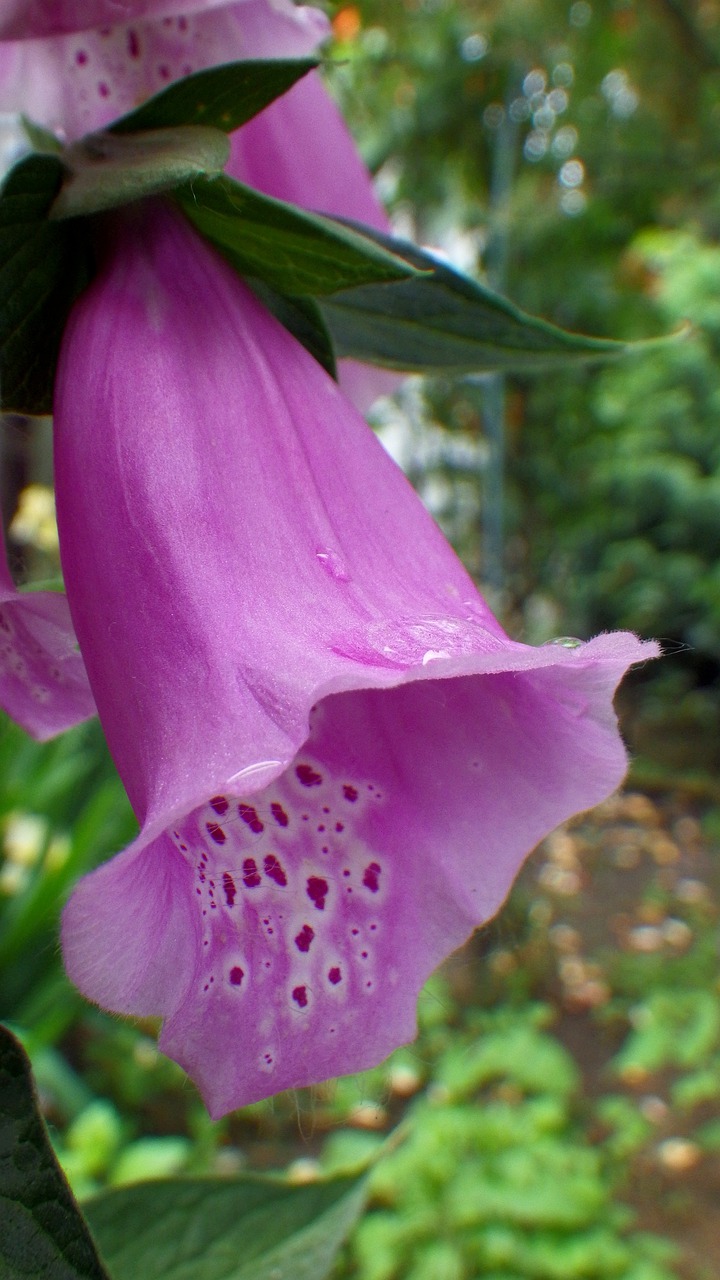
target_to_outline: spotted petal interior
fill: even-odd
[[[243,1000],[254,997],[266,1006],[265,1018],[244,1033],[256,1040],[255,1064],[258,1071],[273,1073],[285,1041],[292,1042],[303,1027],[325,1041],[348,1032],[346,1011],[362,999],[373,1000],[384,965],[383,946],[387,944],[387,916],[394,888],[385,859],[362,838],[369,810],[379,813],[385,801],[381,788],[369,779],[333,774],[309,755],[304,755],[272,786],[247,801],[219,793],[172,832],[173,844],[194,868],[194,891],[202,922],[201,963],[196,976],[197,998],[212,1000],[220,986],[237,1000],[240,1019]]]

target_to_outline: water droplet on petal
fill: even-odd
[[[451,656],[447,650],[433,650],[431,649],[426,651],[422,658],[422,665],[425,666],[434,661],[440,659],[446,659]]]
[[[562,636],[546,641],[543,647],[556,646],[571,649],[576,649],[582,646],[584,642],[578,638],[570,636]]]
[[[323,547],[316,550],[316,557],[329,576],[336,581],[341,582],[349,582],[351,579],[344,563],[338,553],[328,548]]]
[[[237,794],[242,792],[249,783],[253,784],[253,791],[259,790],[262,786],[267,785],[275,779],[285,766],[284,762],[277,760],[255,762],[241,770],[226,781],[226,789]]]

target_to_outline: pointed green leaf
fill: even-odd
[[[235,1178],[177,1179],[143,1183],[107,1192],[85,1203],[88,1221],[116,1280],[247,1280],[325,1280],[341,1244],[362,1210],[365,1194],[365,1178],[344,1176],[294,1187],[283,1181],[247,1175]]]
[[[60,341],[69,311],[78,293],[88,282],[90,269],[88,239],[76,224],[51,222],[47,217],[66,173],[59,159],[50,155],[30,155],[11,170],[0,192],[0,391],[3,410],[32,414],[51,413],[54,375]]]
[[[210,126],[228,132],[235,130],[288,90],[311,70],[319,65],[318,60],[307,58],[292,60],[252,60],[230,63],[197,72],[176,82],[145,102],[141,107],[114,122],[110,127],[112,133],[126,133],[187,125]]]
[[[173,189],[199,176],[221,173],[229,155],[228,137],[215,127],[183,126],[127,135],[103,133],[88,136],[64,153],[64,162],[69,171],[51,211],[52,218],[62,219],[84,216],[124,205],[132,201]]]
[[[280,294],[259,280],[246,277],[246,282],[262,303],[307,350],[333,378],[337,379],[337,370],[332,341],[317,302],[311,297],[293,297]]]
[[[320,301],[320,308],[332,337],[337,357],[349,357],[400,370],[454,375],[473,372],[496,371],[533,372],[577,363],[620,357],[638,345],[574,334],[526,313],[505,298],[454,270],[427,252],[357,224],[344,221],[386,249],[401,255],[427,274],[392,284],[370,284],[337,293]]]
[[[56,1161],[35,1099],[30,1064],[21,1045],[7,1029],[0,1026],[0,1276],[6,1280],[108,1280],[108,1275],[101,1263],[86,1225]]]
[[[201,234],[223,251],[230,251],[237,267],[243,274],[259,278],[282,294],[301,295],[319,295],[371,282],[401,280],[418,274],[404,258],[351,228],[333,220],[313,214],[260,193],[224,175],[214,180],[200,179],[177,192],[176,196],[185,214]]]

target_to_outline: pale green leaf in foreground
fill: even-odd
[[[365,1194],[364,1176],[344,1176],[297,1186],[278,1180],[247,1175],[241,1177],[163,1180],[138,1184],[104,1193],[84,1204],[88,1221],[115,1280],[321,1280],[328,1275],[339,1248],[362,1210]]]

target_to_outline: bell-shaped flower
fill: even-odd
[[[629,634],[606,635],[574,648],[526,646],[508,639],[409,484],[333,381],[255,300],[231,270],[170,211],[158,206],[144,218],[124,221],[98,278],[76,305],[63,343],[57,393],[56,475],[61,551],[72,613],[105,732],[142,828],[134,844],[80,882],[64,912],[63,943],[68,974],[91,1000],[121,1013],[164,1017],[160,1047],[194,1076],[213,1116],[272,1093],[368,1067],[414,1036],[417,993],[432,969],[500,906],[526,853],[556,824],[605,797],[622,779],[626,757],[612,710],[612,694],[626,667],[656,652]]]
[[[18,591],[9,572],[4,544],[0,549],[0,707],[30,734],[40,740],[49,739],[95,714],[95,706],[73,630],[66,598],[63,594],[49,591]]]

